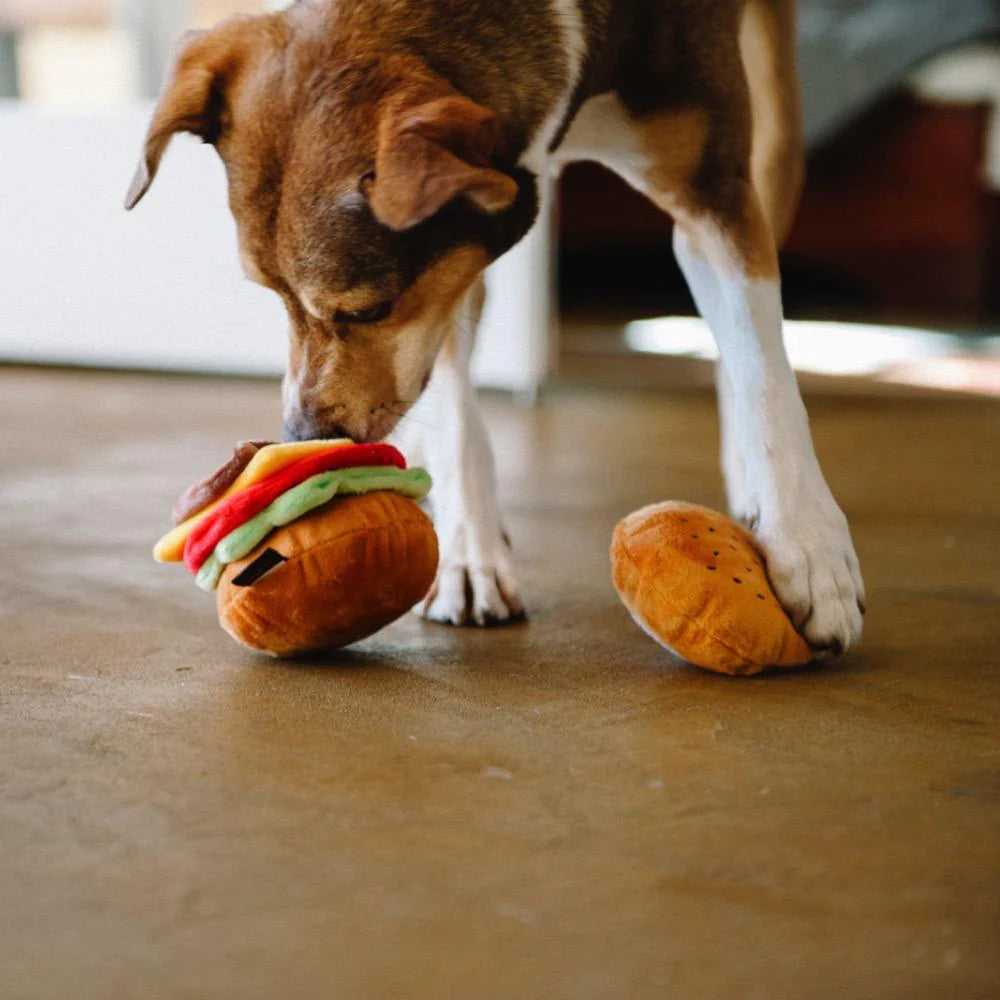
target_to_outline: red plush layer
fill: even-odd
[[[405,469],[407,464],[400,452],[390,444],[339,446],[301,460],[232,496],[191,529],[185,544],[184,561],[190,571],[196,574],[222,538],[259,513],[286,491],[315,475],[331,470],[356,467],[389,466]]]

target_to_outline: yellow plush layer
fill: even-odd
[[[191,529],[207,516],[232,495],[257,483],[297,461],[333,448],[352,445],[349,439],[330,439],[268,445],[258,451],[240,475],[220,498],[167,533],[155,546],[153,552],[154,559],[159,562],[178,562],[182,560],[186,541]]]

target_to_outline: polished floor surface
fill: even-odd
[[[179,568],[154,566],[147,555],[179,490],[219,462],[235,439],[273,433],[279,414],[274,383],[12,369],[0,371],[0,997],[11,998],[580,998],[984,1000],[998,995],[1000,949],[1000,403],[982,399],[820,395],[811,407],[819,454],[852,523],[869,584],[870,610],[864,644],[837,664],[751,680],[721,678],[676,662],[633,626],[610,586],[606,551],[614,521],[638,505],[669,496],[720,505],[713,402],[702,390],[661,394],[560,390],[530,412],[493,398],[486,403],[531,620],[506,630],[462,631],[406,619],[346,654],[298,663],[272,663],[241,650],[217,627],[213,605]]]

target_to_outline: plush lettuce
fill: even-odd
[[[359,495],[386,489],[418,501],[426,497],[431,487],[431,476],[422,468],[401,469],[386,466],[342,469],[321,473],[288,490],[257,515],[231,532],[221,540],[196,575],[197,586],[209,592],[217,587],[225,566],[246,556],[275,529],[288,524],[340,495]]]

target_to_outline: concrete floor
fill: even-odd
[[[217,628],[213,605],[179,569],[154,566],[147,556],[178,491],[216,464],[236,438],[266,434],[278,424],[277,386],[268,383],[0,369],[0,712],[0,997],[13,998],[674,998],[992,999],[1000,982],[1000,470],[1000,404],[982,399],[818,397],[811,408],[819,451],[852,523],[870,587],[866,642],[839,664],[756,680],[723,679],[676,663],[633,625],[611,590],[605,552],[615,519],[645,502],[672,496],[719,505],[713,402],[703,391],[652,395],[561,391],[531,413],[491,400],[488,409],[532,621],[503,631],[457,631],[408,619],[333,660],[279,665],[244,652]]]

